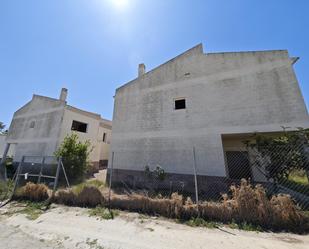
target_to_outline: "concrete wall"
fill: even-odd
[[[192,174],[193,162],[192,147],[196,147],[197,170],[199,175],[220,176],[226,176],[221,134],[226,134],[271,131],[281,130],[280,126],[299,127],[309,127],[308,114],[294,72],[291,59],[286,50],[270,51],[204,54],[200,45],[117,89],[114,106],[112,148],[115,153],[114,168],[128,170],[144,170],[145,165],[154,165],[159,164],[169,173]],[[174,110],[174,100],[181,97],[185,97],[187,106],[186,110]]]
[[[65,99],[61,100],[40,96],[34,95],[32,100],[15,113],[9,129],[7,140],[8,143],[12,143],[15,148],[14,157],[14,161],[20,161],[21,157],[25,155],[32,156],[53,156],[56,150],[63,140],[65,136],[72,133],[71,128],[73,120],[83,122],[88,124],[87,133],[76,132],[82,141],[89,140],[93,146],[93,150],[90,156],[90,161],[99,163],[100,160],[108,160],[109,150],[109,143],[102,142],[103,136],[103,131],[107,133],[109,140],[111,135],[111,122],[107,120],[103,120],[100,115],[84,111],[70,106],[66,104]]]
[[[61,133],[59,143],[63,140],[65,136],[74,132],[76,133],[81,141],[89,140],[93,149],[90,155],[90,162],[98,162],[101,160],[108,160],[109,144],[102,142],[103,136],[103,130],[110,135],[112,129],[108,129],[101,126],[102,120],[100,115],[92,114],[87,113],[89,112],[84,112],[78,109],[71,107],[67,107],[65,110],[61,129]],[[71,130],[73,120],[79,121],[87,124],[87,132],[85,133]]]
[[[6,145],[6,137],[8,136],[1,134],[0,135],[0,158],[2,158]],[[7,156],[12,157],[14,153],[14,146],[11,146],[8,152]]]
[[[109,158],[110,148],[111,136],[111,132],[112,132],[110,128],[103,124],[101,124],[99,128],[98,140],[100,141],[100,160],[108,160]],[[104,132],[106,135],[105,142],[103,142],[103,136]]]
[[[64,111],[65,102],[63,101],[53,99],[46,97],[34,95],[31,101],[20,109],[15,112],[8,132],[7,142],[15,144],[15,150],[14,161],[19,161],[23,155],[42,156],[52,156],[56,148],[58,139],[60,134],[60,128]]]

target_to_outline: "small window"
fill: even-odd
[[[89,126],[85,123],[84,123],[77,121],[73,120],[71,130],[85,133],[87,132],[87,126]]]
[[[103,142],[106,142],[106,133],[104,131],[103,136]]]
[[[35,121],[31,121],[30,126],[30,128],[34,128],[35,126]]]
[[[186,109],[186,100],[184,99],[178,99],[176,100],[175,101],[175,110],[182,109]]]

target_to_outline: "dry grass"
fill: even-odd
[[[77,197],[75,193],[70,189],[68,190],[61,190],[57,191],[55,195],[52,197],[52,201],[56,203],[65,205],[69,206],[73,206],[76,205],[76,199]]]
[[[177,218],[181,218],[181,213],[183,209],[183,197],[174,192],[170,199],[166,198],[151,198],[146,196],[135,194],[129,196],[125,195],[113,195],[111,199],[111,207],[116,209],[120,209],[138,212],[150,214],[155,214],[161,215],[166,217]]]
[[[228,223],[235,222],[239,224],[250,224],[268,229],[277,230],[285,230],[299,232],[309,231],[309,218],[302,213],[288,195],[279,195],[268,198],[264,189],[261,185],[253,186],[243,179],[240,186],[232,186],[230,195],[224,194],[220,202],[203,202],[198,206],[189,198],[185,200],[182,196],[176,193],[172,194],[171,198],[158,197],[154,198],[139,194],[125,195],[119,195],[112,193],[110,206],[114,209],[119,209],[154,215],[159,215],[170,218],[174,218],[182,220],[189,220],[197,218],[203,219],[206,221],[216,221]],[[84,184],[77,189],[59,190],[51,200],[56,203],[73,206],[88,207],[95,207],[99,205],[106,208],[109,204],[107,201],[106,190],[91,184],[90,185]],[[22,196],[29,200],[40,201],[48,198],[48,188],[44,185],[29,184],[22,188]]]
[[[76,197],[76,202],[78,206],[87,207],[95,207],[103,203],[104,201],[104,199],[101,193],[97,187],[91,186],[85,186],[81,191]]]
[[[17,191],[15,195],[15,198],[19,199],[23,199],[37,202],[44,201],[48,199],[50,195],[50,191],[48,187],[46,185],[42,184],[35,184],[31,182],[28,182],[28,183]]]
[[[144,213],[151,214],[155,214],[171,218],[175,218],[185,220],[189,220],[193,218],[200,218],[209,221],[217,221],[229,223],[235,221],[240,224],[251,224],[255,226],[260,226],[266,229],[281,230],[286,230],[298,232],[309,231],[309,221],[297,207],[289,195],[283,195],[273,196],[269,199],[266,194],[265,190],[261,185],[253,186],[243,179],[240,186],[231,186],[231,196],[224,194],[221,202],[203,202],[198,206],[189,198],[185,201],[182,196],[175,193],[169,198],[150,198],[146,196],[134,194],[129,196],[119,195],[113,195],[111,201],[111,206],[115,208]]]
[[[94,186],[83,186],[77,193],[71,189],[67,190],[61,190],[57,191],[55,196],[53,197],[53,201],[59,204],[62,204],[70,206],[91,207],[95,207],[104,203],[104,198],[102,194],[98,188]]]
[[[254,224],[260,225],[267,228],[281,228],[291,230],[294,228],[299,228],[309,222],[296,206],[290,196],[281,194],[276,196],[273,196],[269,199],[266,194],[264,189],[260,184],[254,187],[252,186],[244,180],[241,183],[240,187],[232,187],[232,197],[229,203],[232,209],[233,218],[238,221],[243,222],[248,222]]]

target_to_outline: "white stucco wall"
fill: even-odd
[[[15,144],[14,161],[20,161],[22,156],[26,155],[37,156],[49,156],[53,155],[57,145],[58,138],[60,134],[60,129],[65,103],[64,101],[56,101],[47,97],[34,95],[31,101],[20,109],[15,112],[10,126],[7,141],[9,143]],[[34,127],[31,129],[31,123],[34,122]]]
[[[115,98],[113,123],[112,149],[115,153],[114,168],[124,169],[144,170],[145,165],[152,165],[159,164],[168,172],[187,174],[192,174],[193,163],[192,148],[196,147],[197,169],[199,175],[226,176],[221,134],[244,133],[258,131],[279,131],[281,126],[298,127],[309,127],[308,115],[292,65],[292,61],[285,50],[271,51],[227,53],[204,54],[200,45],[117,89]],[[187,106],[186,110],[174,110],[174,99],[185,97]]]
[[[111,128],[111,122],[103,119],[97,114],[87,112],[70,106],[66,104],[65,100],[60,100],[42,96],[34,95],[31,101],[14,113],[7,138],[7,142],[13,144],[11,151],[14,157],[14,161],[20,161],[23,156],[52,156],[67,134],[71,134],[72,120],[83,122],[88,124],[87,133],[76,132],[82,141],[89,140],[93,146],[93,150],[90,156],[90,161],[95,162],[102,160],[108,160],[109,150],[109,143],[102,142],[103,136],[103,131],[106,131],[110,140]],[[34,122],[34,127],[31,129],[31,122]],[[2,145],[0,136],[0,150]]]
[[[6,137],[8,136],[1,134],[0,135],[0,158],[2,158],[4,152],[6,147]],[[12,146],[10,146],[10,148],[7,154],[7,156],[12,157],[14,153],[14,145]]]

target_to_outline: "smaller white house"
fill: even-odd
[[[65,137],[73,132],[77,133],[80,141],[84,141],[89,140],[93,148],[90,157],[90,161],[96,166],[103,165],[107,165],[109,152],[109,147],[111,136],[112,122],[103,118],[98,114],[82,110],[67,104],[66,100],[67,96],[67,89],[63,88],[60,95],[59,99],[36,95],[33,95],[32,100],[15,112],[10,126],[6,140],[6,148],[1,149],[4,154],[9,147],[13,147],[13,158],[14,162],[19,162],[23,156],[52,156],[62,142]]]
[[[0,151],[1,153],[4,152],[6,144],[6,139],[7,135],[5,134],[0,134]],[[13,148],[12,146],[8,152],[7,151],[7,156],[10,157],[12,157],[14,152],[13,149]],[[0,154],[0,159],[2,156],[2,154]]]

